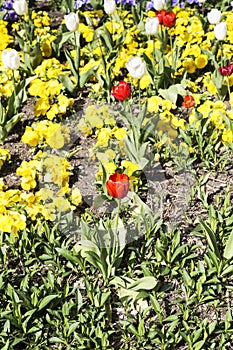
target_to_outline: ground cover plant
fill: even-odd
[[[233,297],[233,130],[233,5],[231,1],[186,0],[182,1],[156,0],[150,1],[122,0],[44,1],[9,0],[0,2],[0,274],[0,349],[99,349],[110,350],[157,349],[170,350],[233,349],[232,301]]]

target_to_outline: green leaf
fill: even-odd
[[[232,231],[228,239],[225,247],[223,255],[225,257],[223,258],[230,259],[233,257],[233,231]]]
[[[38,306],[38,310],[41,310],[42,309],[54,299],[58,297],[58,294],[54,294],[56,295],[49,295],[45,297],[40,301]]]
[[[176,84],[171,86],[167,89],[159,89],[159,93],[164,99],[168,99],[169,100],[175,105],[176,105],[176,103],[178,96],[179,95],[183,96],[186,95],[186,92],[183,85],[179,84]]]
[[[74,256],[71,254],[73,253],[64,248],[55,248],[58,253],[64,257],[69,261],[70,261],[75,264],[78,264],[79,260]]]
[[[218,258],[220,258],[220,253],[217,245],[216,238],[214,233],[211,229],[208,224],[207,224],[201,219],[199,219],[199,221],[201,225],[203,230],[206,235],[207,242],[211,250],[215,253]]]
[[[58,77],[59,80],[68,91],[73,95],[75,93],[76,87],[73,83],[69,77],[63,74],[59,74]]]
[[[156,284],[157,284],[157,280],[152,276],[147,276],[143,277],[139,280],[127,286],[128,289],[133,289],[134,291],[145,290],[150,290],[154,288],[155,288]]]
[[[84,86],[87,82],[94,74],[94,70],[95,70],[99,67],[97,66],[93,67],[95,68],[90,69],[86,72],[80,75],[80,83],[79,81],[80,88],[83,88]]]

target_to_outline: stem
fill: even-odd
[[[153,59],[155,63],[155,38],[153,38]]]
[[[118,232],[118,228],[119,216],[121,209],[121,199],[116,199],[117,203],[117,207],[116,222],[116,228],[114,237],[115,238]],[[115,243],[115,239],[114,238],[114,243]]]
[[[138,81],[139,95],[139,112],[141,109],[141,96],[140,83],[140,78]]]
[[[14,91],[15,97],[15,99],[17,95],[16,88],[16,83],[14,74],[14,70],[12,70],[12,79]]]
[[[229,77],[226,77],[227,86],[229,97],[229,101],[230,99],[230,94],[231,94],[229,81]]]

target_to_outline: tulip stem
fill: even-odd
[[[12,75],[13,73],[12,79],[14,91],[15,97],[15,99],[17,95],[16,88],[16,83],[14,74],[14,70],[12,70]]]
[[[230,93],[231,94],[229,81],[229,77],[227,75],[226,79],[228,92],[229,96],[229,101],[231,97]]]
[[[116,225],[115,236],[117,236],[118,231],[118,227],[119,217],[121,209],[121,200],[122,199],[116,198],[117,204],[117,208],[116,221]],[[115,239],[114,240],[115,242]]]
[[[138,81],[139,97],[139,112],[141,109],[141,95],[140,82],[140,78]]]

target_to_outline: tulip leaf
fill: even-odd
[[[155,288],[156,284],[157,284],[157,280],[152,276],[145,276],[140,279],[129,285],[128,284],[128,289],[133,289],[134,291],[145,290],[150,290],[154,288]]]
[[[45,297],[41,300],[39,304],[38,309],[39,310],[43,309],[46,305],[47,306],[48,303],[54,299],[58,297],[58,294],[54,294],[56,295],[49,295]]]
[[[185,96],[186,94],[186,92],[184,86],[181,84],[176,84],[171,86],[167,89],[159,89],[159,93],[164,99],[168,99],[169,100],[175,105],[176,105],[176,100],[177,102],[178,95]]]
[[[233,256],[233,231],[232,231],[228,239],[224,250],[224,255],[223,253],[224,258],[229,259],[231,259]]]

